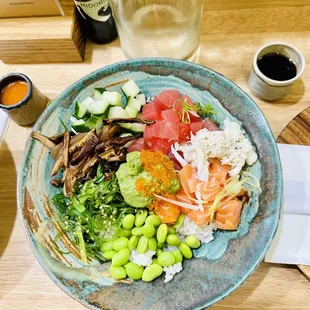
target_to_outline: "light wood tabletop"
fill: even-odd
[[[221,73],[241,87],[244,91],[251,95],[247,83],[254,53],[261,45],[274,41],[284,41],[294,45],[305,55],[306,63],[310,63],[310,1],[278,0],[242,0],[238,1],[222,0],[207,0],[204,10],[200,52],[196,60],[201,64]],[[86,309],[82,305],[70,298],[53,283],[36,260],[25,237],[17,209],[16,194],[17,171],[21,161],[25,142],[32,128],[23,128],[11,122],[7,134],[0,151],[0,268],[0,309]],[[310,283],[296,266],[291,266],[262,263],[254,273],[242,286],[212,308],[217,310],[224,309],[310,309]],[[64,64],[16,65],[1,71],[20,71],[28,75],[41,91],[50,98],[54,98],[68,86],[85,75],[103,66],[125,59],[117,39],[111,44],[99,46],[90,43],[87,45],[85,62],[81,64]],[[265,114],[276,138],[293,117],[310,105],[310,70],[308,65],[301,79],[294,84],[291,94],[283,99],[273,103],[267,103],[253,97]]]

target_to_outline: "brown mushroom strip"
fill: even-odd
[[[64,179],[62,178],[58,179],[53,179],[50,181],[51,185],[56,186],[54,187],[59,187],[60,185],[64,183]]]
[[[116,118],[114,119],[104,119],[103,122],[104,124],[119,123],[140,123],[148,125],[154,124],[155,122],[156,121],[143,119],[137,118],[127,118],[129,119],[121,118]]]
[[[39,141],[44,145],[51,149],[52,149],[56,146],[54,142],[50,141],[48,137],[45,136],[35,132],[33,132],[32,135],[33,138]]]
[[[59,153],[57,158],[56,159],[53,167],[51,172],[51,176],[55,176],[58,172],[60,168],[61,169],[63,165],[63,160],[62,151],[61,149],[61,153]]]
[[[109,132],[110,130],[113,126],[111,124],[107,124],[109,125],[104,126],[102,131],[98,134],[99,139],[101,142],[105,141],[109,139]]]
[[[69,153],[70,137],[70,133],[68,132],[67,131],[64,135],[63,145],[64,144],[62,155],[63,159],[63,164],[65,169],[67,169],[69,166]]]
[[[69,155],[71,155],[77,150],[83,147],[89,140],[93,138],[93,136],[96,136],[94,132],[95,132],[95,129],[93,129],[85,135],[81,140],[71,146],[70,145],[69,151]]]
[[[96,135],[95,135],[91,137],[91,138],[83,147],[72,156],[71,163],[74,165],[81,161],[84,157],[92,151],[99,141]]]
[[[114,126],[110,128],[108,132],[109,138],[113,137],[116,132],[120,131],[121,127],[118,125],[114,125]]]

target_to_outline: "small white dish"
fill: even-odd
[[[298,80],[301,76],[305,68],[305,60],[303,56],[299,50],[295,47],[287,43],[279,42],[274,42],[266,45],[260,48],[255,54],[253,59],[253,63],[251,72],[248,83],[251,90],[256,96],[264,100],[271,101],[279,99],[283,97],[288,94],[294,82]],[[262,73],[258,67],[257,62],[259,58],[270,53],[279,53],[287,57],[293,61],[297,69],[297,73],[295,77],[289,80],[281,81],[271,79]]]

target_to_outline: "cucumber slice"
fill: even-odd
[[[96,89],[95,88],[93,98],[96,102],[97,101],[102,99],[102,93],[100,92]]]
[[[103,93],[102,96],[103,99],[108,101],[111,105],[116,106],[121,106],[121,94],[120,94],[117,92],[111,92],[107,91]]]
[[[137,115],[139,111],[134,108],[127,106],[126,106],[125,110],[126,110],[130,118],[135,118]]]
[[[87,112],[88,108],[84,105],[79,102],[76,102],[75,109],[74,117],[75,115],[75,117],[80,119],[84,117]]]
[[[91,129],[89,127],[85,121],[81,119],[79,121],[78,119],[76,123],[75,121],[75,123],[71,125],[73,129],[77,132],[87,132]]]
[[[92,115],[91,116],[88,120],[87,123],[89,127],[90,128],[94,128],[98,131],[100,131],[103,127],[103,118],[102,116]]]
[[[121,107],[117,106],[115,107],[110,107],[108,117],[109,119],[118,118],[130,118],[127,111]]]
[[[70,118],[70,122],[73,124],[79,122],[79,119],[75,118],[77,117],[71,116]]]
[[[136,97],[136,99],[140,102],[142,106],[146,104],[146,98],[144,94],[138,94]]]
[[[94,99],[90,97],[88,97],[84,99],[81,103],[82,104],[88,108],[90,104],[94,102]]]
[[[139,124],[137,123],[129,124],[123,123],[125,124],[119,124],[120,126],[121,127],[128,130],[133,132],[138,133],[144,132],[144,130],[146,126],[145,124]]]
[[[141,104],[140,101],[139,101],[136,99],[130,96],[131,97],[128,97],[127,103],[126,107],[129,107],[134,109],[138,111],[139,112],[141,108]]]
[[[126,96],[127,97],[131,96],[134,97],[139,94],[140,90],[136,83],[132,80],[130,80],[122,86],[122,90]]]
[[[110,105],[108,101],[101,99],[102,100],[95,101],[89,105],[88,109],[91,114],[96,115],[101,115],[105,113],[106,112]]]

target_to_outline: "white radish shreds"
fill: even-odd
[[[208,243],[214,239],[213,234],[213,230],[214,232],[217,228],[215,224],[216,223],[211,223],[203,227],[201,227],[195,224],[189,217],[185,217],[185,219],[182,226],[181,227],[177,229],[177,233],[180,235],[181,239],[185,239],[186,236],[191,235],[195,235],[200,241],[204,243]]]
[[[249,140],[244,136],[245,132],[238,123],[233,122],[226,118],[224,122],[224,131],[210,131],[205,128],[198,131],[195,135],[191,135],[191,141],[181,145],[175,144],[176,151],[182,151],[185,161],[197,167],[197,175],[200,180],[204,181],[208,180],[208,158],[219,158],[223,164],[228,164],[232,167],[229,173],[232,177],[238,175],[245,164],[252,165],[257,160],[257,156]]]
[[[132,250],[131,253],[130,257],[130,261],[137,264],[137,265],[145,267],[151,265],[152,263],[152,257],[155,255],[156,251],[152,251],[150,250],[143,254],[138,253],[136,250]]]
[[[182,263],[178,263],[168,267],[164,267],[163,270],[165,273],[165,278],[164,283],[166,283],[173,279],[174,275],[179,272],[182,271],[183,267],[182,268]]]

